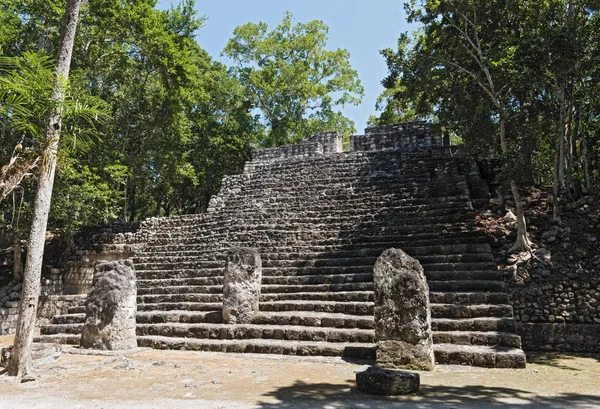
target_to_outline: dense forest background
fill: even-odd
[[[288,12],[276,28],[261,23],[250,23],[236,28],[223,52],[234,64],[230,68],[214,60],[195,39],[205,19],[196,13],[194,1],[187,0],[167,11],[158,11],[154,0],[88,0],[82,7],[69,81],[64,85],[67,95],[49,229],[66,234],[84,225],[93,225],[113,220],[138,221],[147,217],[202,212],[218,189],[223,175],[239,173],[255,147],[297,143],[317,131],[338,130],[347,135],[355,131],[353,122],[338,111],[345,104],[360,104],[364,91],[346,51],[327,49],[327,26],[321,21],[296,22]],[[573,198],[600,186],[599,64],[600,25],[598,1],[539,0],[478,2],[466,0],[412,1],[406,5],[408,20],[418,26],[417,31],[399,36],[397,49],[381,50],[390,74],[381,80],[385,88],[370,124],[375,125],[422,119],[431,121],[434,128],[479,157],[501,157],[507,164],[504,179],[520,186],[553,187],[556,200]],[[44,115],[52,108],[51,80],[65,3],[60,0],[0,0],[0,159],[4,184],[0,184],[0,229],[27,232],[43,144]]]

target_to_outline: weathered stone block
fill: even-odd
[[[261,289],[262,265],[260,255],[256,249],[242,248],[232,248],[227,255],[227,263],[224,276],[223,287],[223,322],[233,324],[250,323],[259,309],[259,300]]]
[[[423,269],[419,262],[402,251],[397,249],[388,249],[381,254],[374,266],[374,279],[375,301],[374,309],[375,327],[375,338],[377,342],[377,364],[382,367],[411,369],[416,370],[431,370],[434,366],[434,357],[432,344],[431,319],[429,304],[429,291]]]
[[[59,359],[62,354],[62,349],[60,345],[53,343],[33,343],[31,346],[31,358],[34,366],[38,366],[44,364],[53,362]],[[12,356],[13,346],[3,348],[0,352],[0,367],[7,367]]]
[[[131,260],[123,260],[98,264],[95,269],[93,290],[89,293],[86,303],[86,318],[81,339],[81,347],[108,350],[124,350],[137,348],[136,331],[136,322],[135,317],[137,305],[136,300],[137,293],[134,268]]]
[[[394,370],[388,370],[376,367],[370,367],[365,371],[356,373],[356,380],[358,388],[362,391],[370,394],[387,395],[396,395],[409,394],[418,392],[420,384],[420,378],[419,374],[410,372]]]

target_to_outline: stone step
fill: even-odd
[[[55,324],[43,326],[40,327],[40,331],[41,335],[53,335],[60,334],[81,335],[84,325],[82,321],[81,323],[67,324]]]
[[[141,279],[138,275],[137,283],[138,291],[142,289],[161,288],[165,288],[175,286],[222,286],[223,276],[199,277],[166,278],[146,279]],[[157,272],[152,272],[156,274]]]
[[[373,269],[373,264],[360,265],[340,266],[305,267],[263,267],[262,272],[262,277],[281,276],[319,275],[351,274],[360,274],[371,273]]]
[[[504,368],[525,368],[526,364],[526,358],[524,352],[520,349],[516,348],[496,346],[474,345],[438,344],[433,346],[436,363],[450,365],[465,365],[485,367]]]
[[[453,232],[441,231],[434,233],[420,233],[397,236],[366,237],[362,236],[352,237],[336,237],[305,242],[294,240],[285,240],[257,239],[251,243],[251,247],[259,248],[261,253],[270,253],[275,252],[277,248],[287,249],[294,248],[304,251],[349,250],[376,249],[380,251],[392,247],[402,248],[416,246],[441,245],[439,246],[454,245],[487,244],[487,239],[484,232],[474,230]],[[244,242],[233,242],[229,246],[198,243],[196,239],[181,239],[175,243],[166,240],[159,248],[173,252],[186,251],[199,251],[217,255],[226,254],[227,249],[232,245],[238,245]]]
[[[506,285],[503,281],[487,280],[453,280],[451,281],[429,281],[428,284],[431,292],[479,292],[483,291],[494,292],[505,292]]]
[[[362,329],[332,328],[314,327],[287,325],[280,325],[230,324],[206,324],[200,323],[196,324],[166,323],[164,324],[137,324],[136,329],[137,336],[154,336],[177,337],[207,339],[235,340],[250,339],[275,339],[293,341],[337,342],[348,343],[374,343],[374,331]]]
[[[253,320],[253,324],[262,325],[289,325],[319,327],[350,328],[369,329],[374,329],[374,320],[373,316],[366,316],[337,313],[300,311],[261,311]]]
[[[155,285],[161,283],[155,283],[151,286],[141,287],[138,286],[137,291],[138,296],[148,295],[169,294],[223,294],[222,285],[212,285],[198,286],[194,285],[174,286],[167,286]]]
[[[445,331],[438,331],[433,333],[433,340],[434,344],[447,344],[470,345],[507,346],[505,347],[521,348],[521,337],[513,333],[492,331],[486,332]]]
[[[369,273],[347,274],[321,275],[322,274],[314,275],[286,276],[262,276],[262,285],[306,285],[329,284],[363,283],[368,282],[372,283],[373,279],[372,269]]]
[[[296,301],[273,301],[260,303],[260,311],[303,311],[326,312],[331,312],[348,314],[353,315],[373,315],[373,302],[346,302],[324,301],[304,301],[298,300]]]
[[[463,271],[459,270],[437,271],[431,271],[425,270],[425,274],[428,282],[435,281],[452,281],[469,280],[467,281],[476,280],[501,281],[503,276],[502,272],[497,270],[471,270]]]
[[[136,322],[140,324],[167,323],[222,323],[222,314],[221,310],[215,311],[195,311],[173,310],[171,311],[137,311],[136,316]]]
[[[269,285],[261,284],[261,292],[263,295],[272,294],[298,293],[307,292],[315,293],[316,292],[330,292],[334,293],[352,291],[373,291],[373,282],[361,282],[357,283],[329,284],[315,284],[293,285],[277,285],[271,284]]]
[[[138,306],[140,303],[145,305],[161,303],[159,304],[185,303],[218,303],[222,302],[223,297],[221,293],[215,294],[199,294],[195,293],[191,294],[173,294],[158,294],[142,295],[137,297]]]
[[[321,258],[324,256],[335,258],[358,257],[379,257],[381,251],[376,248],[354,249],[345,250],[343,249],[331,249],[327,248],[302,250],[298,248],[294,251],[277,251],[274,249],[268,252],[262,252],[261,257],[262,261],[271,260],[316,259]],[[429,245],[414,247],[403,247],[402,250],[413,257],[424,255],[431,255],[473,253],[488,253],[492,252],[488,243],[475,244],[437,245]],[[199,258],[203,258],[207,255],[215,253],[215,249],[209,250],[198,250],[190,249],[184,250],[177,248],[178,255],[183,256]],[[171,246],[166,246],[163,250],[153,249],[151,253],[142,252],[141,255],[150,255],[168,257],[172,254],[173,249],[169,249]],[[223,255],[221,260],[225,261],[225,255]]]
[[[273,294],[261,294],[260,301],[262,303],[280,301],[312,301],[310,300],[319,301],[346,302],[370,302],[374,301],[374,295],[373,291],[350,291],[348,292],[297,292]]]
[[[317,258],[308,257],[301,259],[266,259],[261,257],[263,268],[292,267],[316,267],[339,266],[374,265],[379,256],[369,256],[357,255],[349,257],[329,257],[325,254]],[[467,263],[486,263],[494,261],[491,253],[464,253],[462,254],[440,255],[418,255],[414,257],[418,259],[422,265],[450,264]]]
[[[221,340],[178,338],[155,336],[139,336],[138,341],[138,347],[150,347],[156,349],[168,349],[202,351],[242,353],[251,353],[310,356],[336,356],[357,359],[374,359],[374,344],[342,343],[299,341],[293,341],[262,339],[240,340]]]
[[[39,335],[34,337],[34,342],[41,343],[52,343],[64,345],[80,345],[81,336],[80,334],[74,335],[76,334],[52,334],[48,335]]]
[[[449,304],[508,304],[508,295],[503,292],[484,292],[480,291],[468,292],[442,292],[432,291],[430,286],[430,303]]]
[[[52,320],[52,324],[76,324],[83,323],[85,320],[86,314],[84,313],[79,313],[75,314],[67,314],[54,316]]]
[[[432,331],[465,331],[470,332],[472,331],[487,332],[491,331],[502,332],[516,333],[516,323],[512,317],[482,317],[478,318],[432,318]]]
[[[70,307],[67,309],[67,313],[70,314],[84,314],[86,313],[86,309],[85,305],[81,305],[77,306]]]
[[[138,311],[172,311],[176,310],[195,311],[220,311],[222,308],[222,302],[213,302],[209,303],[205,302],[162,302],[160,303],[138,303],[137,308]]]
[[[136,268],[136,277],[142,281],[148,281],[172,279],[191,279],[193,278],[202,279],[207,282],[221,283],[224,272],[224,267],[217,269],[198,269],[188,266],[181,267],[177,265],[170,266],[166,265],[159,266],[157,265],[146,265],[142,267],[151,268],[153,269],[148,269]],[[158,267],[164,267],[166,266],[171,268],[162,270]]]
[[[493,317],[500,317],[513,318],[513,310],[511,305],[501,305],[479,304],[472,305],[449,304],[441,304],[431,303],[430,306],[431,314],[432,318],[459,318],[463,319],[468,318]]]

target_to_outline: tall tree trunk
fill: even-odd
[[[565,157],[565,128],[566,124],[565,105],[565,88],[564,83],[560,84],[557,83],[557,91],[559,106],[559,119],[558,146],[558,162],[557,166],[558,182],[558,187],[561,194],[565,189],[565,175],[564,171]]]
[[[21,238],[18,232],[19,231],[15,231],[13,238],[13,252],[14,256],[13,269],[13,277],[14,281],[20,281],[23,279],[22,262],[22,255]]]
[[[590,191],[591,187],[591,181],[590,177],[588,161],[587,140],[587,133],[584,129],[584,131],[582,135],[582,148],[583,164],[585,179],[585,186],[588,192]]]
[[[559,181],[557,167],[558,169],[559,155],[557,149],[554,156],[553,179],[552,193],[553,213],[553,221],[560,224],[561,220],[559,204]]]
[[[566,149],[566,186],[568,194],[572,194],[575,190],[575,186],[573,180],[573,149],[572,149],[574,137],[573,120],[575,107],[573,106],[572,99],[572,94],[569,100],[568,119],[565,124],[565,133],[567,146]]]
[[[532,249],[532,244],[528,237],[525,218],[521,199],[515,180],[511,177],[510,183],[511,189],[515,203],[515,209],[517,220],[517,235],[516,240],[512,247],[509,250],[509,252],[520,251],[528,251]],[[505,129],[506,127],[504,114],[502,112],[500,118],[500,140],[502,152],[506,156],[508,153],[508,147],[505,135]]]
[[[65,13],[62,20],[61,35],[58,52],[56,74],[52,99],[57,103],[49,113],[46,122],[45,148],[43,154],[43,161],[34,204],[34,211],[28,249],[17,327],[12,358],[8,367],[8,374],[21,379],[30,372],[31,358],[31,347],[33,339],[38,300],[41,288],[41,272],[48,216],[51,200],[56,164],[56,157],[62,123],[62,116],[61,107],[64,100],[63,90],[61,82],[68,79],[71,60],[81,0],[67,0]]]

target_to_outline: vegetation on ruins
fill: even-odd
[[[12,357],[8,367],[8,373],[20,379],[29,374],[31,362],[31,347],[33,340],[37,311],[38,299],[41,292],[41,274],[48,217],[50,209],[56,167],[58,147],[61,136],[62,120],[64,110],[65,92],[65,84],[69,77],[72,54],[81,3],[81,0],[68,0],[62,21],[56,63],[56,69],[53,76],[46,80],[52,85],[52,94],[50,98],[50,107],[45,110],[44,121],[44,134],[41,141],[43,145],[40,157],[38,180],[32,219],[25,270],[23,274],[23,287],[19,309],[19,318],[17,326]],[[7,94],[9,98],[14,94]]]
[[[600,184],[599,162],[600,158],[598,117],[600,102],[597,97],[600,55],[597,48],[600,37],[600,6],[595,1],[537,0],[518,2],[477,2],[470,0],[447,1],[412,1],[406,5],[409,21],[418,24],[418,28],[412,35],[404,34],[399,37],[397,50],[382,50],[390,74],[382,82],[386,89],[379,101],[380,116],[370,120],[376,124],[392,123],[401,120],[421,118],[433,119],[445,132],[461,136],[466,149],[484,156],[495,150],[506,163],[504,179],[510,186],[516,203],[517,212],[521,214],[519,194],[516,184],[554,185],[554,221],[560,221],[558,200],[576,197]],[[523,215],[518,213],[520,229],[514,249],[529,248]]]
[[[354,123],[334,108],[348,104],[359,105],[364,92],[356,71],[350,67],[348,50],[325,50],[328,28],[323,22],[315,20],[307,23],[293,23],[293,14],[287,13],[281,23],[270,32],[266,23],[249,23],[236,28],[224,51],[237,65],[233,70],[245,90],[252,107],[260,110],[266,129],[262,145],[271,146],[300,142],[317,132],[328,131],[339,131],[346,134],[354,132]]]

